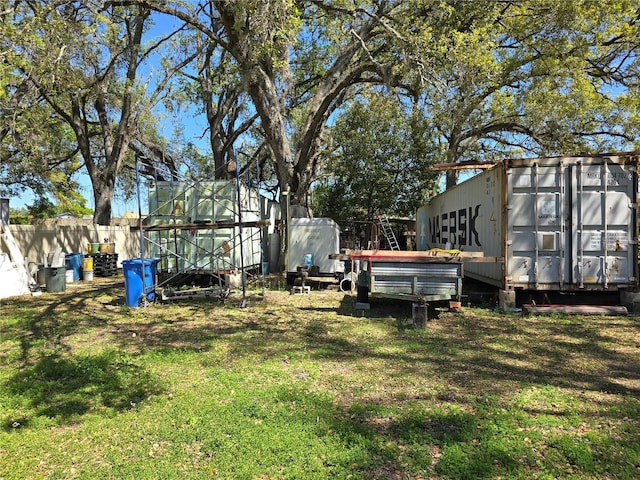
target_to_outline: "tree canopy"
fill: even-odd
[[[435,187],[436,176],[428,168],[438,160],[434,156],[435,146],[429,143],[415,105],[405,105],[389,96],[377,95],[372,91],[361,94],[359,101],[350,104],[330,128],[331,143],[334,147],[324,166],[326,176],[319,179],[314,191],[314,214],[332,217],[342,226],[356,231],[379,213],[388,213],[409,217]]]
[[[6,195],[21,184],[39,195],[78,190],[75,173],[82,170],[92,181],[96,222],[109,223],[116,184],[132,186],[131,168],[134,156],[143,162],[147,171],[223,178],[237,162],[261,173],[254,177],[291,194],[292,202],[307,206],[316,188],[317,210],[329,216],[370,215],[377,208],[398,214],[411,213],[438,184],[433,174],[426,174],[429,164],[523,156],[634,149],[638,147],[640,7],[637,0],[610,0],[605,9],[598,0],[408,0],[403,2],[336,0],[202,0],[191,2],[149,0],[15,1],[0,0],[1,113],[0,146],[0,189]],[[202,131],[188,133],[194,115],[204,117]],[[456,174],[447,174],[447,185],[456,182]]]

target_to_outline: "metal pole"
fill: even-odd
[[[145,259],[144,238],[144,234],[142,216],[140,188],[139,158],[136,154],[136,183],[137,191],[138,213],[138,223],[140,235],[139,241],[140,245],[141,276],[143,289],[143,305],[147,306],[147,291],[145,277]]]
[[[278,272],[284,272],[285,282],[285,289],[288,277],[289,253],[289,227],[291,222],[290,211],[290,201],[289,197],[290,193],[290,189],[287,184],[286,190],[281,192],[281,198],[283,198],[285,207],[284,218],[282,221],[281,238],[280,253],[285,253],[285,255],[280,255],[279,262],[282,266],[282,270],[279,266]]]
[[[238,216],[239,240],[241,269],[240,271],[242,286],[242,297],[241,308],[247,307],[246,292],[246,286],[244,274],[244,254],[242,216],[241,187],[239,173],[239,158],[236,154],[236,182],[237,196]]]
[[[265,272],[265,257],[269,260],[269,265],[271,260],[267,255],[266,257],[264,251],[266,247],[267,242],[264,234],[265,227],[260,227],[259,231],[260,249],[260,264],[262,275],[262,292],[263,298],[266,294],[266,281],[265,277],[268,272]],[[261,221],[263,218],[262,205],[260,201],[260,193],[259,189],[260,177],[260,163],[257,157],[256,160],[256,192],[258,204],[259,218]]]

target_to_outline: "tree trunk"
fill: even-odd
[[[461,127],[455,126],[450,136],[446,153],[446,159],[447,163],[453,164],[458,162],[458,146],[460,141],[461,131]],[[459,170],[448,170],[445,174],[445,189],[447,190],[453,187],[457,184],[459,176]]]
[[[450,170],[446,172],[446,183],[445,181],[446,187],[445,187],[448,191],[448,189],[453,187],[457,184],[459,176],[459,171],[455,170]]]
[[[95,225],[111,225],[112,207],[112,200],[114,191],[114,187],[106,184],[102,185],[98,185],[95,181],[93,190],[95,203],[95,207],[93,219]]]

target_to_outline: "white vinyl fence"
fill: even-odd
[[[130,225],[106,226],[75,224],[64,225],[58,224],[44,224],[42,225],[9,225],[8,227],[22,255],[35,263],[42,263],[43,256],[54,252],[59,247],[65,253],[80,253],[85,254],[89,253],[88,247],[89,243],[115,243],[114,253],[118,254],[118,266],[121,267],[122,260],[140,257],[140,237],[138,229],[132,229]],[[0,239],[0,251],[7,252],[7,246]]]

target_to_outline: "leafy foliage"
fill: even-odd
[[[47,171],[57,168],[75,171],[82,165],[91,180],[94,194],[94,221],[108,225],[111,215],[111,205],[116,181],[125,161],[133,158],[128,148],[143,126],[151,123],[150,105],[154,104],[153,95],[148,95],[145,84],[137,78],[143,62],[158,45],[142,46],[142,36],[149,26],[149,11],[143,8],[102,9],[97,3],[49,2],[19,2],[4,11],[4,23],[10,32],[21,31],[21,35],[15,33],[6,40],[7,74],[13,80],[5,109],[20,112],[41,112],[43,117],[52,120],[38,123],[38,129],[29,121],[27,129],[37,131],[36,142],[21,142],[14,150],[20,150],[20,156],[12,156],[19,162],[26,151],[45,151],[47,160],[41,170]],[[51,160],[58,144],[54,130],[49,125],[63,131],[68,154],[53,164]],[[22,116],[14,115],[9,129],[13,132],[20,132]],[[19,163],[21,169],[30,164]]]
[[[398,216],[409,216],[428,194],[428,190],[432,187],[436,176],[427,170],[435,157],[426,135],[419,129],[421,125],[416,119],[410,106],[401,105],[391,96],[379,91],[372,90],[359,97],[359,101],[351,104],[343,111],[331,128],[331,139],[334,149],[326,164],[327,178],[322,180],[314,191],[317,215],[333,217],[342,226],[348,225],[351,220],[371,221],[378,212]]]
[[[150,173],[158,166],[169,175],[224,176],[235,162],[240,144],[253,164],[260,163],[264,180],[281,192],[291,188],[293,203],[306,204],[312,184],[329,171],[323,163],[335,154],[328,128],[357,101],[368,109],[371,101],[366,87],[382,87],[400,111],[411,108],[409,129],[393,128],[403,140],[414,143],[413,163],[442,162],[636,148],[638,139],[640,39],[637,1],[611,0],[605,8],[594,0],[526,0],[522,1],[410,0],[402,2],[205,0],[195,5],[182,2],[143,0],[91,1],[85,2],[5,2],[2,10],[0,114],[5,121],[0,133],[4,191],[11,193],[11,179],[37,192],[72,191],[76,185],[54,186],[47,174],[52,168],[85,169],[92,180],[97,219],[107,220],[116,182],[131,192],[133,157],[145,151]],[[184,132],[194,114],[205,113],[203,132]],[[173,140],[161,139],[159,118],[171,116]],[[433,179],[413,176],[407,181],[426,192],[433,189]],[[402,192],[395,205],[381,205],[396,211],[409,211],[409,197]],[[201,147],[196,139],[208,136],[207,146]],[[186,145],[183,149],[171,145],[174,139]],[[165,28],[153,29],[155,20]],[[406,150],[400,161],[408,163]]]
[[[628,120],[637,114],[637,107],[630,109],[626,97],[627,88],[638,83],[637,5],[627,1],[611,2],[611,9],[604,9],[596,2],[575,0],[564,2],[451,2],[449,8],[440,9],[442,24],[449,25],[449,31],[425,27],[423,42],[417,43],[407,64],[422,102],[425,120],[445,153],[443,161],[484,160],[509,156],[572,154],[588,151],[607,151],[632,147],[639,130]],[[448,176],[448,186],[455,180],[455,172]]]

